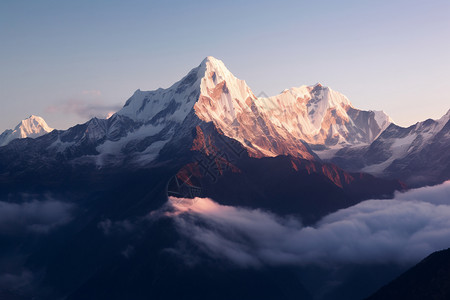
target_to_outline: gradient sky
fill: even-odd
[[[236,76],[245,79],[256,95],[262,92],[272,96],[286,88],[319,82],[345,94],[356,108],[383,110],[390,115],[397,124],[405,126],[429,118],[440,118],[450,107],[450,0],[426,1],[245,1],[124,1],[106,0],[48,1],[0,0],[0,131],[13,127],[22,119],[32,114],[43,116],[51,127],[62,129],[84,122],[94,115],[101,116],[120,107],[136,89],[147,90],[170,86],[209,55],[221,59]]]

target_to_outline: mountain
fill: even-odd
[[[19,223],[5,232],[0,225],[0,271],[21,282],[21,294],[38,299],[163,299],[172,298],[201,299],[222,298],[310,299],[311,295],[304,286],[297,269],[268,266],[260,270],[236,268],[223,260],[212,259],[200,248],[178,233],[169,212],[160,211],[167,203],[168,195],[191,198],[196,196],[211,197],[220,204],[261,209],[281,217],[295,217],[306,225],[312,225],[327,214],[371,198],[389,198],[394,192],[406,187],[396,179],[382,179],[360,172],[348,172],[332,163],[323,162],[315,153],[318,148],[368,145],[391,122],[384,113],[356,110],[344,96],[320,85],[306,86],[285,91],[278,96],[267,98],[257,98],[245,82],[234,77],[219,60],[209,57],[171,87],[154,91],[136,91],[120,110],[108,119],[93,119],[65,130],[56,130],[35,139],[21,139],[0,148],[0,201],[14,206],[15,211],[23,210],[34,218],[17,218]],[[0,280],[0,292],[17,294],[11,287]],[[42,207],[48,207],[50,211],[42,215]]]
[[[304,143],[329,145],[344,144],[357,144],[370,142],[391,123],[389,117],[382,112],[356,110],[344,95],[318,84],[285,90],[279,95],[267,98],[257,98],[244,81],[236,78],[225,66],[223,62],[212,57],[208,57],[179,82],[166,90],[161,89],[149,92],[136,91],[123,108],[117,114],[142,122],[149,119],[152,124],[165,127],[182,121],[192,112],[199,119],[205,122],[212,122],[221,133],[240,142],[253,157],[269,157],[284,154],[313,160],[313,154],[306,148]]]
[[[27,137],[31,138],[35,138],[46,134],[54,130],[48,126],[44,119],[38,116],[31,115],[31,116],[23,120],[13,129],[9,129],[4,131],[0,136],[0,146],[5,146],[10,142],[15,139],[27,138]]]
[[[333,211],[356,204],[362,200],[375,197],[382,198],[389,197],[394,190],[401,190],[406,187],[396,180],[385,180],[363,173],[349,173],[334,165],[287,155],[280,155],[276,157],[253,157],[246,152],[246,148],[235,140],[223,136],[211,123],[196,126],[195,138],[190,149],[193,156],[192,161],[181,167],[174,178],[188,189],[174,194],[179,197],[192,198],[196,196],[209,197],[224,205],[241,206],[268,210],[281,215],[295,215],[300,216],[304,224],[312,224],[325,215]],[[178,191],[169,182],[169,191]],[[196,186],[200,190],[198,195],[194,190]]]
[[[450,299],[450,249],[434,252],[416,265],[388,284],[383,287],[366,300],[374,300],[381,299],[385,300],[396,299],[408,299],[415,300],[428,299],[439,300]]]
[[[313,86],[303,86],[285,90],[279,95],[267,98],[257,99],[256,104],[259,114],[271,123],[282,127],[296,138],[301,139],[312,145],[338,146],[370,143],[391,123],[391,119],[382,111],[364,111],[356,109],[344,95],[318,83]]]
[[[347,170],[370,173],[376,176],[387,178],[399,178],[410,186],[420,186],[440,183],[450,178],[450,154],[447,150],[450,144],[450,109],[444,116],[437,120],[429,119],[406,128],[392,124],[385,130],[370,145],[358,147],[345,147],[339,150],[327,160],[338,165]],[[326,151],[316,153],[325,159],[327,155]]]
[[[160,89],[148,92],[137,91],[117,114],[131,119],[138,122],[145,122],[152,125],[155,130],[167,132],[168,140],[176,132],[172,130],[176,124],[183,124],[183,128],[192,128],[203,122],[212,122],[222,134],[239,142],[243,145],[251,156],[258,157],[275,156],[281,154],[289,154],[308,159],[314,159],[314,156],[302,140],[297,139],[285,129],[279,129],[272,123],[262,118],[254,103],[257,98],[244,81],[238,79],[231,74],[222,62],[212,57],[207,57],[198,67],[190,71],[187,76],[166,90]]]
[[[67,170],[76,169],[76,174],[82,174],[78,169],[99,169],[116,172],[122,168],[134,170],[164,167],[175,176],[192,169],[191,175],[210,188],[203,190],[203,196],[213,196],[228,202],[227,193],[217,194],[218,187],[215,178],[229,168],[244,175],[237,178],[233,172],[222,178],[235,178],[236,183],[228,183],[241,191],[240,200],[252,206],[262,205],[264,198],[268,200],[264,208],[282,214],[298,214],[309,223],[332,211],[352,205],[364,199],[375,197],[385,198],[405,186],[395,180],[380,180],[372,176],[358,172],[349,173],[331,164],[323,164],[303,138],[332,145],[368,142],[373,138],[389,123],[389,118],[381,113],[360,111],[352,107],[346,97],[319,84],[312,87],[305,86],[284,91],[281,95],[269,98],[257,98],[244,81],[236,78],[221,61],[209,56],[193,69],[183,78],[168,88],[145,92],[137,90],[118,112],[108,119],[93,119],[64,131],[56,130],[36,140],[19,143],[0,149],[0,167],[9,180],[18,176],[28,176],[27,170],[33,173],[42,172],[44,177],[56,176],[55,170],[63,169],[57,180],[65,178]],[[272,179],[273,173],[263,180],[255,181],[257,174],[250,175],[262,167],[279,171],[284,183],[291,182],[283,188],[285,199],[303,199],[291,208],[285,203],[283,208],[275,194],[281,197],[280,186],[274,186],[271,193],[249,193],[238,182],[245,182],[255,190],[264,191]],[[213,182],[206,182],[204,178],[214,178]],[[315,204],[306,209],[308,201]],[[269,160],[263,158],[274,158],[281,156],[286,157]],[[255,194],[261,197],[258,203]]]
[[[196,126],[211,122],[219,133],[240,143],[245,149],[249,156],[257,158],[287,155],[302,159],[319,160],[310,145],[330,146],[367,143],[374,139],[389,123],[390,119],[383,112],[361,111],[353,108],[346,97],[319,84],[310,87],[304,86],[287,90],[280,95],[268,98],[257,98],[245,82],[234,77],[221,61],[208,56],[198,67],[193,69],[182,79],[168,88],[145,92],[137,90],[121,110],[107,120],[94,118],[86,123],[75,126],[66,131],[55,131],[35,143],[18,145],[12,156],[16,155],[23,145],[28,150],[22,154],[22,159],[8,159],[3,167],[8,169],[26,159],[32,164],[35,160],[40,165],[40,158],[46,159],[45,164],[58,164],[59,160],[70,161],[76,164],[87,164],[102,168],[126,164],[140,167],[153,165],[164,149],[184,149],[180,146],[183,142],[185,147],[191,147],[192,139]],[[36,155],[34,149],[39,152],[44,151],[47,155]]]

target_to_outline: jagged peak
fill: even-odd
[[[208,68],[213,71],[213,70],[222,71],[226,73],[231,73],[225,65],[223,61],[212,56],[208,56],[201,62],[200,66],[203,66]]]
[[[42,117],[34,115],[30,115],[30,116],[22,120],[21,119],[21,123],[31,122],[35,121],[40,122],[44,122],[45,124],[45,120]]]
[[[214,83],[214,84],[218,84],[224,81],[232,81],[237,79],[229,70],[222,61],[216,58],[211,56],[207,56],[200,65],[200,70],[198,73],[199,77],[204,77],[209,78],[210,76]]]
[[[446,114],[445,114],[440,118],[436,120],[435,121],[439,123],[444,125],[446,123],[450,120],[450,109],[449,109]]]
[[[212,56],[208,56],[204,58],[201,64],[204,65],[208,63],[216,64],[220,64],[224,65],[222,61]]]
[[[336,91],[331,88],[320,83],[318,83],[311,85],[303,85],[283,90],[281,94],[269,98],[276,98],[284,94],[288,93],[296,97],[303,98],[308,98],[315,103],[321,102],[326,103],[326,107],[340,107],[338,108],[347,107],[353,107],[353,106],[348,98],[340,92]]]
[[[29,133],[31,133],[36,132],[36,131],[41,129],[47,132],[49,132],[53,130],[53,128],[49,127],[45,120],[42,117],[34,115],[30,115],[29,117],[23,120],[16,126],[16,130],[20,128],[25,131]]]
[[[50,132],[54,130],[53,128],[49,127],[45,120],[41,116],[31,115],[23,120],[19,122],[19,123],[13,130],[9,129],[5,131],[0,140],[0,146],[3,146],[7,144],[12,140],[19,138],[24,138],[28,137],[35,138]]]
[[[445,117],[450,118],[450,108],[445,115],[442,117]]]

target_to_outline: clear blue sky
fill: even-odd
[[[245,1],[120,1],[0,0],[0,130],[13,127],[22,119],[32,114],[44,116],[50,126],[63,129],[85,121],[92,115],[100,115],[120,107],[136,89],[148,90],[170,86],[209,55],[221,59],[236,76],[246,80],[256,95],[262,91],[272,96],[286,88],[319,82],[345,94],[356,107],[364,109],[384,109],[399,125],[408,125],[427,118],[438,118],[450,108],[450,1],[415,1]]]

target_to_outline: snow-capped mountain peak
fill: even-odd
[[[245,82],[234,77],[219,60],[209,58],[204,61],[207,67],[207,71],[202,82],[202,96],[194,106],[197,116],[204,121],[212,122],[223,132],[227,135],[242,142],[250,141],[253,146],[258,145],[257,141],[261,142],[261,138],[269,140],[297,141],[302,140],[312,144],[331,146],[338,144],[350,144],[369,143],[375,139],[391,122],[388,116],[382,112],[360,111],[353,107],[347,97],[319,83],[309,86],[302,86],[284,90],[280,95],[264,98],[257,98]],[[270,143],[258,146],[258,150],[265,155],[296,154],[289,151],[272,149]],[[296,148],[292,143],[288,148]]]
[[[237,79],[225,66],[223,62],[209,55],[203,60],[199,66],[193,69],[183,78],[167,89],[159,89],[152,91],[145,91],[137,90],[124,106],[117,114],[126,116],[136,121],[147,122],[151,121],[155,122],[163,116],[169,121],[174,121],[181,122],[191,110],[196,102],[201,99],[201,95],[209,95],[212,93],[218,93],[217,87],[219,84],[221,88],[235,98],[242,98],[243,94],[251,94],[250,90],[247,86],[244,81]],[[228,105],[231,103],[222,103],[228,106],[229,111],[234,111],[232,107]]]
[[[249,107],[249,103],[257,98],[247,85],[245,81],[237,78],[226,68],[222,61],[208,56],[202,63],[205,67],[205,72],[201,82],[200,91],[200,96],[194,107],[197,116],[204,121],[210,122],[214,122],[216,126],[222,127],[234,121],[240,113],[251,113]]]
[[[167,89],[158,89],[154,91],[145,91],[137,90],[117,114],[128,117],[135,121],[160,127],[173,134],[176,126],[182,123],[192,111],[200,121],[212,122],[221,133],[240,142],[245,146],[251,155],[260,156],[273,156],[289,154],[309,159],[313,158],[305,148],[304,142],[328,146],[350,144],[371,143],[390,123],[389,117],[382,112],[361,111],[353,107],[347,97],[319,83],[309,86],[294,87],[272,97],[257,98],[245,81],[237,78],[230,72],[221,60],[208,55],[199,66],[193,69],[183,78]]]
[[[29,137],[33,137],[33,138],[52,131],[54,129],[50,127],[49,127],[45,120],[41,117],[33,115],[32,115],[27,118],[21,121],[19,125],[16,126],[15,130],[20,130],[20,137],[22,138]]]
[[[259,102],[261,109],[265,110],[270,107],[271,113],[276,112],[277,116],[282,117],[285,111],[297,112],[302,118],[297,120],[288,119],[279,121],[283,123],[293,121],[295,121],[290,125],[295,127],[300,124],[302,135],[305,136],[305,140],[314,144],[321,143],[320,139],[312,136],[306,137],[308,135],[316,135],[320,133],[324,122],[328,121],[331,116],[327,116],[330,110],[335,110],[335,117],[342,117],[347,123],[349,120],[346,110],[353,107],[347,97],[319,83],[309,86],[304,85],[299,87],[294,87],[284,91],[282,94],[264,99]],[[280,107],[282,107],[282,111],[278,109]]]
[[[21,121],[13,130],[9,129],[3,132],[0,136],[0,146],[3,146],[7,144],[11,141],[18,138],[35,138],[51,132],[54,128],[49,127],[45,120],[38,116],[32,115],[27,118]]]

